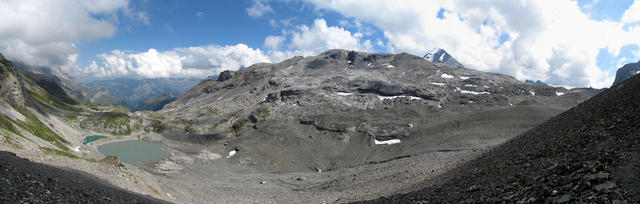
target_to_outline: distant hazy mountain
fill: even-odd
[[[201,81],[195,78],[169,78],[147,79],[119,78],[114,79],[104,80],[91,82],[86,85],[97,88],[103,88],[112,93],[120,99],[119,105],[122,105],[128,108],[132,111],[141,110],[137,107],[142,102],[150,98],[154,98],[159,97],[168,92],[173,96],[179,96]]]
[[[162,95],[157,97],[148,98],[145,100],[139,103],[136,109],[139,110],[147,110],[156,111],[161,109],[167,104],[176,100],[177,98],[171,92],[167,92]]]
[[[73,79],[57,67],[32,66],[18,62],[14,62],[15,67],[29,74],[32,78],[36,79],[43,88],[47,88],[46,83],[50,82],[41,77],[37,77],[40,75],[45,76],[49,78],[59,85],[66,93],[81,103],[90,103],[92,102],[104,104],[116,104],[120,101],[118,98],[104,89],[98,88],[91,88]]]
[[[442,63],[449,66],[454,67],[464,67],[464,65],[459,62],[451,55],[443,49],[439,48],[434,48],[426,54],[423,58],[429,61],[436,63]]]
[[[616,75],[616,77],[612,86],[616,85],[629,78],[639,73],[640,73],[640,61],[639,61],[635,63],[630,63],[625,65],[617,70]]]

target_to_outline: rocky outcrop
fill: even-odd
[[[615,79],[612,86],[614,86],[631,77],[640,73],[640,60],[639,62],[627,64],[617,70]]]
[[[25,92],[23,87],[23,83],[20,75],[11,62],[7,60],[0,53],[0,93],[4,100],[8,101],[12,105],[18,107],[24,107],[26,103],[25,96]]]

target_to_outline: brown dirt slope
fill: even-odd
[[[516,137],[485,154],[435,179],[426,181],[423,189],[408,193],[380,198],[369,203],[485,203],[507,202],[534,203],[636,203],[640,201],[640,75],[637,75],[546,122]]]

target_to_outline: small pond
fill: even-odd
[[[99,146],[98,151],[105,155],[112,155],[116,156],[123,162],[134,165],[139,167],[143,167],[148,163],[166,158],[169,154],[165,151],[161,149],[167,146],[160,141],[132,140],[123,141],[104,144]]]
[[[82,144],[85,145],[87,144],[103,138],[106,138],[106,136],[94,135],[95,136],[91,136],[85,137],[85,138]]]

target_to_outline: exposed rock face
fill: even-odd
[[[615,79],[612,86],[614,86],[631,77],[639,73],[640,73],[640,60],[639,62],[627,64],[617,70]]]
[[[22,80],[11,62],[7,60],[0,53],[0,93],[4,100],[8,101],[11,105],[19,107],[24,107],[26,103],[24,95],[23,84]]]
[[[160,111],[167,117],[167,123],[185,125],[169,129],[176,130],[188,129],[193,134],[177,131],[163,133],[175,140],[193,141],[189,135],[222,135],[223,137],[208,142],[243,148],[243,153],[238,158],[252,159],[259,167],[274,171],[309,171],[318,168],[323,170],[347,167],[440,149],[454,150],[479,148],[499,143],[528,129],[571,107],[595,94],[599,90],[585,89],[568,90],[560,87],[552,87],[521,82],[509,76],[444,65],[430,62],[419,57],[406,54],[374,54],[342,50],[330,50],[313,57],[297,57],[275,64],[262,63],[234,72],[228,72],[231,77],[221,74],[225,80],[205,80]],[[378,145],[390,143],[384,141],[393,141],[393,145]]]
[[[423,58],[429,61],[436,63],[442,63],[449,66],[454,67],[464,67],[464,65],[456,60],[456,59],[443,49],[439,48],[437,48],[430,51],[426,54],[425,54]]]

